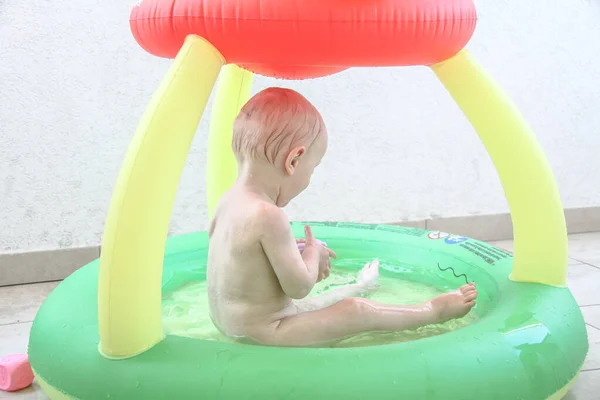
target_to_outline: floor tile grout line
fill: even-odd
[[[0,327],[6,326],[17,325],[26,323],[30,323],[34,321],[32,320],[23,320],[25,321],[20,321],[5,323],[0,323]]]
[[[600,328],[597,327],[587,322],[585,322],[585,324],[597,330],[600,330]]]
[[[570,258],[582,264],[584,264],[592,267],[596,269],[600,269],[600,267],[597,266],[587,262],[571,257]]]
[[[587,372],[600,371],[600,368],[593,368],[589,369],[582,369],[581,372]]]
[[[64,280],[65,279],[51,279],[53,280],[48,280],[32,282],[18,283],[6,285],[0,285],[0,291],[4,288],[12,288],[22,286],[26,286],[42,284],[60,282]]]

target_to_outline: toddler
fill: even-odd
[[[309,101],[292,89],[268,88],[258,93],[245,104],[234,124],[232,145],[238,164],[238,176],[235,184],[220,200],[209,228],[210,241],[207,276],[210,312],[214,324],[223,334],[246,342],[266,345],[303,347],[322,346],[364,332],[412,329],[464,316],[475,304],[477,290],[472,283],[423,303],[403,306],[379,304],[361,297],[376,288],[380,268],[377,261],[370,262],[359,272],[356,284],[346,286],[317,297],[305,299],[316,283],[329,276],[332,258],[337,257],[332,250],[316,241],[309,226],[305,226],[305,239],[295,239],[288,219],[282,208],[307,188],[314,170],[319,164],[327,149],[327,132],[321,115]],[[303,252],[298,251],[298,243],[304,243]]]

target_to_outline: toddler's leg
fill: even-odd
[[[344,299],[333,305],[320,310],[307,312],[284,318],[277,323],[274,327],[255,339],[259,342],[266,345],[298,347],[318,346],[337,341],[356,334],[373,331],[397,331],[416,328],[430,324],[439,323],[466,315],[475,304],[477,293],[475,285],[473,283],[463,286],[457,290],[437,297],[428,302],[406,306],[396,306],[379,304],[365,299],[357,298]]]

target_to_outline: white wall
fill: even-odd
[[[150,56],[138,47],[129,31],[128,16],[134,0],[78,1],[61,2],[5,0],[0,3],[0,253],[99,244],[112,189],[129,142],[146,105],[170,62]],[[285,85],[301,91],[322,111],[331,133],[330,150],[307,192],[288,208],[294,219],[382,221],[507,212],[507,206],[492,164],[471,127],[431,72],[426,68],[356,69],[317,81],[287,82],[257,77],[255,91],[270,85]],[[600,4],[595,0],[478,1],[480,21],[469,48],[500,82],[533,126],[557,176],[565,207],[600,206],[600,21]],[[172,233],[205,229],[206,224],[204,183],[207,118],[202,121],[184,172],[173,215]]]

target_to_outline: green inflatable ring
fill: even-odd
[[[512,264],[512,254],[476,240],[405,227],[338,223],[312,223],[316,235],[337,251],[339,258],[378,258],[399,265],[420,265],[414,272],[383,270],[383,274],[439,286],[441,282],[451,280],[458,286],[467,278],[477,283],[480,295],[477,311],[479,319],[466,327],[446,334],[414,341],[380,346],[348,348],[283,348],[254,346],[170,336],[151,349],[136,357],[116,361],[103,358],[98,351],[97,283],[98,260],[82,268],[63,281],[50,295],[39,311],[32,326],[29,345],[29,358],[36,375],[47,391],[57,398],[110,399],[280,399],[316,400],[349,399],[543,399],[561,395],[577,375],[587,352],[587,336],[581,313],[569,290],[546,285],[514,282],[508,279]],[[192,280],[204,279],[208,240],[206,232],[168,238],[163,277],[163,295]],[[302,234],[302,224],[293,224],[296,235]]]

